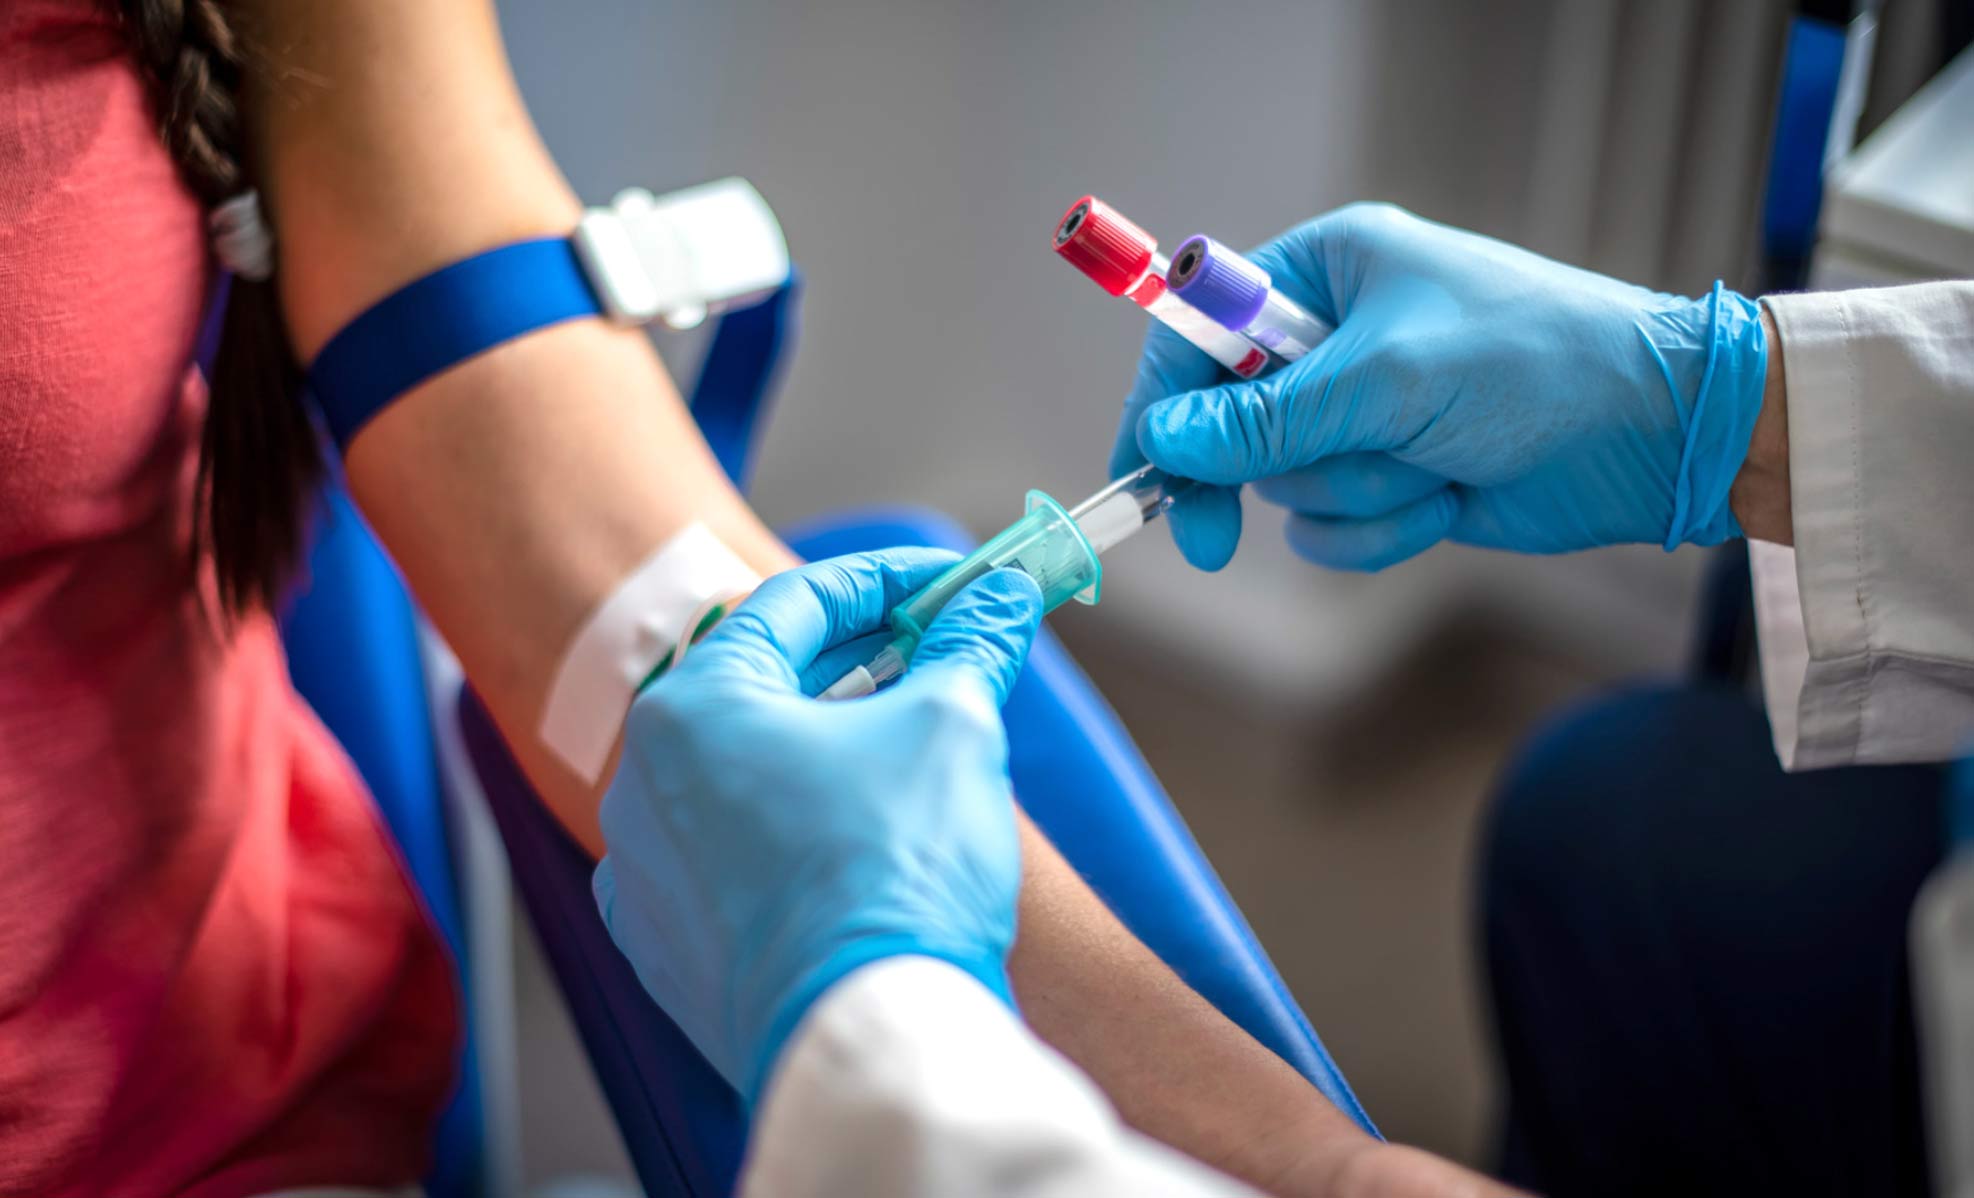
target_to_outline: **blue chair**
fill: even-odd
[[[1054,637],[1043,636],[1007,708],[1015,789],[1034,820],[1136,935],[1220,1010],[1285,1059],[1368,1130],[1370,1122],[1120,724]],[[645,1190],[652,1198],[728,1194],[744,1151],[748,1120],[739,1099],[644,992],[606,935],[589,893],[592,862],[538,801],[480,703],[468,692],[459,703],[461,734],[508,854],[516,892],[536,929]],[[799,282],[792,281],[760,304],[724,316],[707,354],[691,403],[695,418],[729,476],[744,486],[770,391],[793,339]],[[915,509],[872,509],[843,513],[786,531],[790,545],[812,558],[908,542],[965,547],[967,534],[943,516]],[[337,692],[395,684],[346,669],[297,672],[297,682],[375,783],[416,746],[394,755],[373,752],[379,704]],[[388,565],[365,576],[395,588],[394,604],[367,603],[361,626],[290,622],[291,653],[309,654],[298,639],[334,646],[333,659],[342,662],[360,647],[401,656],[411,610]],[[392,816],[422,889],[452,899],[441,853],[426,862],[416,815]],[[318,590],[378,552],[324,539],[311,565]],[[382,719],[414,739],[430,740],[414,711]],[[386,630],[373,646],[370,628]]]
[[[364,777],[457,967],[462,995],[471,984],[459,892],[420,651],[417,618],[399,576],[338,481],[327,488],[311,551],[310,577],[281,620],[293,683],[339,740]],[[433,1172],[425,1179],[428,1198],[469,1198],[483,1191],[481,1108],[473,1029],[469,1024],[463,1046],[459,1084],[440,1122]]]

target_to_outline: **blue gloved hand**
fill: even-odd
[[[607,853],[592,882],[604,922],[652,996],[718,1070],[752,1102],[801,1015],[830,985],[863,964],[898,954],[924,955],[952,962],[1007,999],[1005,958],[1013,939],[1020,859],[1000,713],[1039,626],[1042,600],[1034,581],[1015,570],[994,571],[958,594],[929,626],[907,674],[891,689],[859,701],[827,703],[808,698],[830,680],[814,666],[828,647],[881,629],[890,609],[958,559],[948,552],[903,549],[831,559],[773,577],[633,704],[621,762],[601,807]]]
[[[1147,346],[1112,469],[1147,458],[1169,473],[1215,485],[1208,502],[1176,507],[1175,536],[1189,560],[1208,570],[1223,565],[1239,535],[1239,510],[1222,488],[1252,481],[1263,498],[1292,509],[1288,538],[1301,555],[1329,567],[1375,570],[1407,559],[1442,539],[1532,553],[1553,553],[1623,542],[1714,544],[1741,534],[1727,497],[1746,452],[1763,393],[1769,348],[1755,302],[1722,289],[1697,300],[1662,294],[1560,264],[1501,242],[1425,221],[1388,205],[1353,205],[1311,221],[1251,255],[1282,291],[1338,325],[1335,333],[1303,359],[1253,382],[1225,382],[1213,364],[1161,329]]]

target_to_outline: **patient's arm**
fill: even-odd
[[[1272,1194],[1358,1198],[1485,1198],[1513,1192],[1428,1153],[1375,1141],[1308,1085],[1298,1074],[1190,989],[1117,921],[1037,830],[1023,825],[1025,877],[1012,970],[1023,1015],[1042,1037],[1095,1075],[1126,1122]]]
[[[1011,966],[1022,1014],[1043,1038],[1097,1076],[1123,1119],[1142,1131],[1172,1143],[1179,1132],[1190,1155],[1266,1188],[1281,1184],[1320,1145],[1370,1142],[1342,1112],[1313,1091],[1302,1077],[1195,993],[1118,922],[1038,831],[1023,824],[1024,881]]]
[[[627,572],[689,521],[701,520],[763,574],[795,561],[726,482],[644,335],[591,320],[560,325],[504,345],[435,377],[382,412],[353,441],[345,463],[352,492],[461,661],[544,799],[581,842],[598,850],[597,793],[539,747],[534,731],[557,658],[582,621]],[[304,361],[355,314],[406,282],[462,257],[518,239],[569,232],[580,206],[539,140],[510,77],[492,13],[484,0],[243,0],[249,44],[261,55],[245,105],[263,189],[278,236],[279,281],[291,330]],[[1306,1124],[1313,1136],[1363,1140],[1317,1093],[1180,983],[1137,943],[1024,822],[1029,853],[1014,987],[1039,1028],[1099,1081],[1141,1129],[1236,1173],[1261,1180],[1279,1164],[1259,1133],[1273,1126]]]

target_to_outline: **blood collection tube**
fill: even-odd
[[[1251,379],[1275,363],[1266,349],[1236,331],[1229,330],[1171,292],[1166,283],[1167,260],[1157,252],[1157,242],[1148,233],[1094,196],[1086,196],[1073,205],[1058,224],[1054,240],[1055,251],[1112,295],[1129,298],[1236,375]]]
[[[1211,237],[1197,235],[1183,242],[1173,257],[1166,277],[1171,292],[1230,331],[1238,332],[1286,360],[1297,360],[1333,331],[1333,327],[1274,288],[1268,272]]]

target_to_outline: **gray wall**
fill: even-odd
[[[631,181],[661,189],[733,172],[753,178],[777,209],[809,283],[800,350],[767,435],[754,500],[777,523],[854,503],[930,503],[983,533],[1013,518],[1031,485],[1070,500],[1099,484],[1145,319],[1055,261],[1046,240],[1059,214],[1084,191],[1104,195],[1170,243],[1203,229],[1236,244],[1257,241],[1328,207],[1357,198],[1391,198],[1440,219],[1520,237],[1553,9],[1540,0],[1236,1],[1202,4],[845,0],[826,4],[506,0],[502,15],[517,72],[542,131],[582,194],[600,200]],[[1318,575],[1291,559],[1269,511],[1259,511],[1230,574],[1213,580],[1184,571],[1161,536],[1114,555],[1102,620],[1280,693],[1317,689],[1333,702],[1416,637],[1449,602],[1527,607],[1578,643],[1663,646],[1689,572],[1550,565],[1556,585],[1530,588],[1526,570],[1449,555],[1373,580]],[[1235,593],[1270,611],[1236,627],[1218,621]],[[1581,620],[1585,587],[1616,596],[1610,619]],[[1250,633],[1261,625],[1286,629],[1286,643]],[[1065,612],[1066,632],[1095,617]]]
[[[1503,229],[1514,207],[1520,149],[1501,150],[1529,103],[1530,72],[1484,69],[1461,49],[1505,33],[1491,5],[1244,0],[1206,5],[879,0],[802,4],[747,0],[714,4],[508,0],[502,14],[517,72],[545,135],[582,194],[599,200],[631,181],[661,189],[733,172],[752,178],[777,208],[809,284],[800,354],[767,438],[757,501],[775,519],[876,499],[935,503],[982,529],[1009,518],[1028,484],[1074,495],[1097,484],[1144,320],[1054,261],[1046,239],[1061,211],[1082,192],[1097,191],[1171,242],[1204,228],[1237,243],[1259,239],[1333,204],[1365,196],[1396,197],[1448,218]],[[1525,56],[1539,21],[1509,21],[1510,50]],[[1486,128],[1453,117],[1483,111]]]

